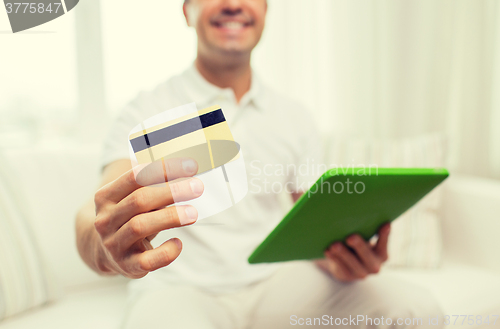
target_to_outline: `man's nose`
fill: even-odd
[[[222,5],[223,11],[227,14],[237,14],[241,12],[242,10],[242,2],[243,4],[244,0],[222,0]]]

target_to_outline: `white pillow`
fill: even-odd
[[[413,138],[393,140],[365,140],[334,136],[329,139],[327,149],[327,165],[351,166],[376,164],[379,168],[384,167],[443,167],[445,163],[445,137],[440,134],[430,134]],[[391,231],[388,248],[389,259],[385,266],[398,267],[436,268],[440,265],[442,258],[442,245],[441,220],[437,213],[441,200],[441,189],[439,186],[391,224]]]
[[[58,295],[58,291],[38,251],[38,247],[29,226],[22,202],[23,198],[17,186],[11,170],[0,154],[0,321],[3,319],[40,305],[53,299]]]

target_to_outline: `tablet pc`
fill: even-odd
[[[448,171],[442,168],[351,168],[344,170],[336,168],[325,172],[309,190],[303,194],[284,218],[247,259],[249,263],[260,263],[323,258],[324,252],[333,242],[343,241],[352,234],[357,233],[367,240],[376,234],[380,226],[397,218],[448,177]]]

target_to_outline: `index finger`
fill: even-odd
[[[377,255],[383,259],[385,261],[388,257],[388,253],[387,249],[388,245],[388,239],[390,231],[390,223],[387,223],[381,227],[378,234],[379,234],[378,240],[374,248]]]
[[[138,165],[125,173],[117,179],[106,186],[103,192],[107,199],[116,203],[118,202],[139,188],[146,186],[163,183],[183,177],[189,177],[195,175],[198,170],[198,164],[194,159],[185,157],[183,158],[175,158],[166,160],[162,159],[145,165]]]

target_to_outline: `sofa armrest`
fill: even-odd
[[[500,272],[500,181],[467,176],[453,176],[445,183],[442,213],[443,223],[442,227],[444,247],[444,260],[478,266]]]

